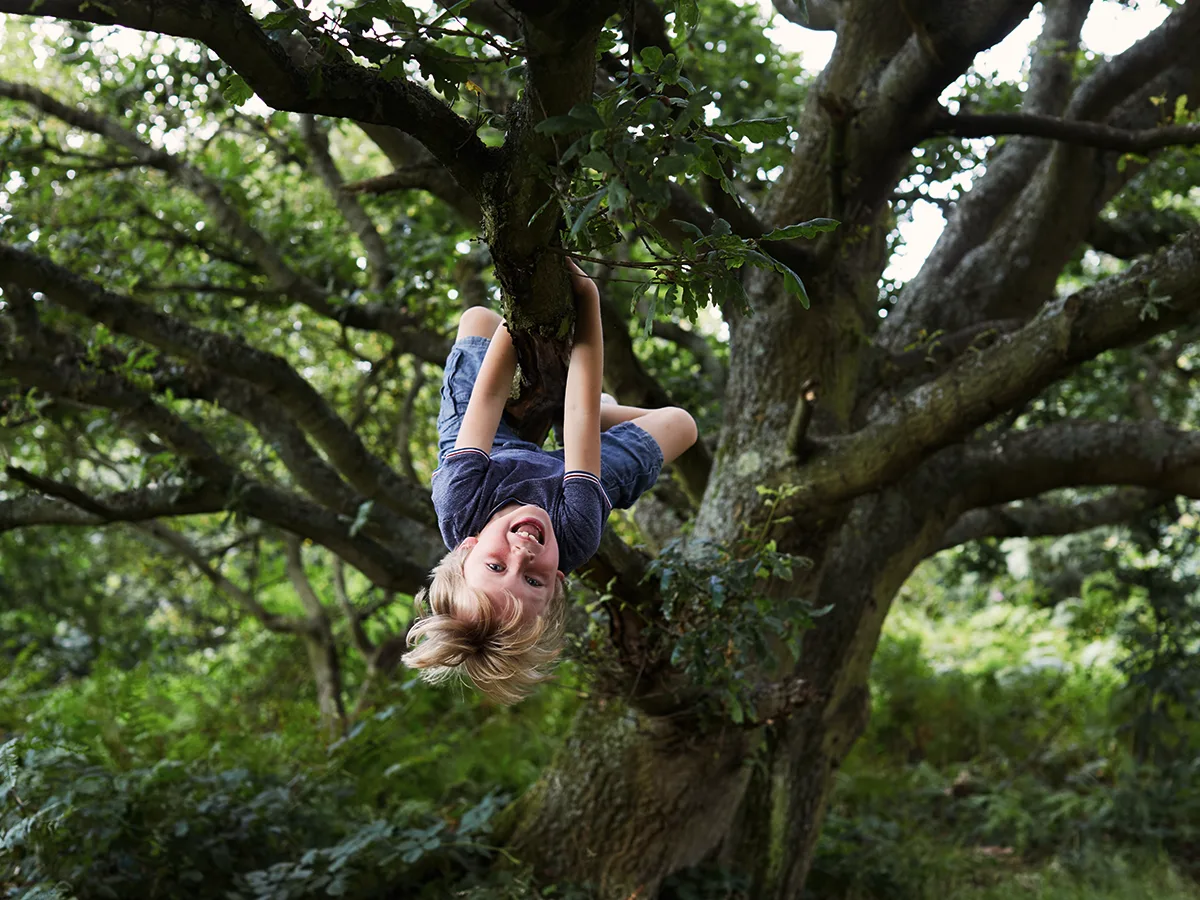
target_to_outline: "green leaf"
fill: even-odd
[[[364,2],[346,12],[343,18],[343,25],[352,25],[357,24],[367,26],[371,26],[375,18],[385,19],[391,16],[391,9],[388,0],[366,0]]]
[[[441,25],[443,21],[458,14],[462,10],[466,8],[474,0],[460,0],[449,7],[430,24],[429,28],[435,28]]]
[[[810,239],[816,237],[819,233],[830,232],[836,229],[840,223],[837,219],[826,218],[817,218],[807,221],[775,229],[762,236],[761,240],[790,240],[800,238]]]
[[[538,123],[535,127],[535,131],[544,134],[556,134],[577,132],[583,130],[594,131],[604,129],[605,124],[599,113],[589,104],[579,104],[571,110],[569,114],[549,117]]]
[[[544,119],[535,126],[535,131],[544,134],[555,134],[575,132],[581,130],[580,123],[569,115],[561,115]]]
[[[580,231],[597,211],[601,202],[605,195],[606,191],[601,190],[596,192],[584,208],[571,226],[568,237],[569,240],[573,241]]]
[[[783,138],[787,136],[789,132],[786,117],[768,117],[762,118],[737,120],[731,123],[715,126],[716,129],[728,135],[735,140],[746,139],[756,142],[763,142]]]
[[[655,46],[648,46],[643,48],[640,54],[641,60],[648,70],[656,72],[663,60],[664,55],[661,49]]]
[[[400,0],[390,0],[389,7],[392,18],[398,20],[406,26],[410,28],[415,28],[417,24],[417,20],[416,13]]]
[[[791,268],[776,260],[775,269],[784,275],[784,281],[786,289],[791,293],[797,296],[803,308],[810,309],[810,301],[803,283],[799,277]]]
[[[616,172],[616,168],[608,154],[601,150],[592,150],[580,158],[580,164],[591,168],[599,172],[607,174],[612,174]]]
[[[222,97],[232,105],[237,106],[247,102],[255,93],[238,73],[232,73],[226,80],[222,89]]]
[[[584,126],[593,130],[597,130],[605,128],[606,124],[594,106],[589,103],[581,103],[572,108],[569,115]]]
[[[675,54],[670,54],[665,57],[663,62],[656,72],[659,79],[663,84],[672,85],[678,83],[681,73],[681,66]]]
[[[608,204],[611,211],[615,213],[621,212],[628,207],[629,194],[629,190],[624,183],[618,180],[615,180],[609,183],[608,192]]]
[[[297,9],[290,9],[269,14],[259,21],[260,27],[265,30],[284,30],[292,28],[302,19],[303,13]]]
[[[704,233],[699,227],[692,223],[681,219],[671,219],[670,221],[678,226],[682,230],[694,239],[699,240],[704,237]]]
[[[682,29],[689,32],[695,29],[699,21],[699,6],[697,0],[676,0],[675,5],[675,11],[678,22],[682,25]]]
[[[736,724],[742,724],[744,720],[744,711],[740,702],[736,696],[730,695],[728,701],[730,719]]]

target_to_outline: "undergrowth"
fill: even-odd
[[[0,728],[9,735],[0,752],[0,889],[12,898],[287,900],[320,896],[588,900],[592,893],[579,886],[538,884],[490,833],[508,803],[532,783],[566,732],[579,702],[568,665],[558,683],[515,709],[485,708],[469,692],[433,691],[402,677],[348,734],[330,744],[316,739],[316,708],[300,657],[285,641],[249,638],[166,662],[122,666],[102,659],[86,678],[22,686],[20,671],[9,670],[0,707]],[[1200,858],[1200,757],[1193,751],[1195,723],[1169,708],[1171,742],[1142,754],[1154,732],[1128,724],[1149,707],[1122,665],[1128,654],[1111,585],[1088,585],[1073,602],[1044,604],[1014,581],[963,593],[950,604],[936,584],[915,580],[892,612],[874,662],[871,723],[839,774],[808,884],[808,900],[997,900],[1008,897],[1200,900],[1193,881]],[[663,900],[749,900],[744,876],[709,867],[676,874],[663,889]],[[1156,684],[1175,676],[1159,667]]]

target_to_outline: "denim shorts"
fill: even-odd
[[[614,507],[625,508],[656,483],[663,464],[661,448],[649,433],[632,422],[623,422],[601,433],[601,481]],[[445,364],[437,423],[439,466],[447,452],[454,448],[474,383],[480,370],[490,339],[482,336],[468,336],[455,341]],[[505,418],[500,422],[490,452],[502,449],[548,452],[517,435]],[[562,460],[563,450],[555,450],[547,453]]]

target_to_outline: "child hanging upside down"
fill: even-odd
[[[675,459],[697,440],[696,424],[684,409],[673,407],[651,410],[617,405],[601,392],[603,357],[599,294],[594,282],[569,261],[577,310],[574,345],[570,357],[564,404],[563,450],[548,452],[518,437],[502,419],[516,367],[516,352],[502,318],[485,307],[473,307],[461,316],[456,341],[446,361],[438,420],[439,464],[432,481],[432,497],[443,537],[450,551],[433,570],[430,586],[416,597],[419,609],[427,604],[430,613],[411,627],[405,664],[423,670],[427,681],[440,681],[457,673],[465,676],[487,696],[504,703],[516,702],[547,675],[546,670],[562,649],[566,574],[584,564],[596,551],[611,507],[627,508],[655,483],[663,465]]]

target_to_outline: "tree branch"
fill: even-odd
[[[702,334],[694,330],[685,329],[675,322],[656,319],[651,325],[653,336],[674,343],[688,351],[696,360],[705,379],[712,388],[714,395],[719,401],[724,393],[727,376],[726,368]]]
[[[346,724],[346,713],[344,705],[340,658],[328,614],[305,572],[300,537],[288,534],[284,539],[286,572],[304,608],[308,630],[302,633],[317,689],[318,705],[323,722],[330,733],[334,733]]]
[[[330,153],[328,137],[312,115],[301,116],[300,126],[301,134],[309,150],[313,166],[326,187],[339,211],[357,234],[363,246],[371,272],[371,285],[373,290],[382,291],[393,278],[392,261],[375,225],[352,193],[343,190],[344,181]]]
[[[1144,154],[1169,146],[1189,146],[1200,142],[1200,124],[1169,125],[1139,130],[1130,130],[1093,122],[1065,119],[1052,116],[1023,113],[963,114],[953,115],[944,110],[930,122],[930,135],[948,135],[967,138],[1001,135],[1026,135],[1118,152]]]
[[[1121,259],[1130,260],[1168,246],[1181,235],[1198,225],[1196,217],[1184,211],[1167,208],[1160,210],[1148,209],[1122,215],[1116,218],[1099,217],[1094,220],[1086,236],[1086,241],[1096,250]]]
[[[366,497],[380,500],[403,515],[431,525],[434,517],[423,488],[403,480],[367,451],[360,438],[348,428],[324,398],[282,358],[252,347],[236,339],[200,329],[106,290],[35,254],[0,243],[0,281],[9,280],[30,290],[42,290],[58,303],[116,331],[136,337],[173,354],[245,380],[270,394],[309,435],[325,450],[334,466]]]
[[[1068,504],[1044,500],[1032,500],[1011,504],[1002,504],[970,510],[959,517],[947,531],[935,553],[967,542],[987,538],[1036,537],[1069,535],[1101,527],[1125,523],[1168,500],[1169,494],[1138,488],[1118,488],[1097,499]]]
[[[814,31],[837,31],[841,14],[842,0],[772,0],[775,10],[786,19]]]
[[[1193,53],[1200,38],[1200,10],[1193,4],[1184,3],[1180,5],[1151,33],[1115,57],[1100,64],[1077,89],[1066,110],[1066,118],[1085,120],[1101,120],[1132,92],[1152,81],[1157,75]]]
[[[464,223],[471,227],[477,227],[482,219],[480,201],[459,185],[448,170],[439,162],[415,139],[396,128],[360,123],[363,130],[382,151],[396,171],[373,181],[379,182],[381,189],[384,182],[395,175],[395,181],[385,190],[408,189],[422,189],[436,197],[457,212]],[[356,185],[348,185],[347,189],[355,189]],[[386,191],[379,189],[371,192],[381,193]]]
[[[101,496],[86,495],[77,488],[43,478],[38,480],[35,489],[45,496],[27,494],[0,501],[0,532],[28,526],[47,525],[97,526],[115,522],[136,522],[161,517],[194,515],[217,512],[225,508],[225,495],[206,484],[193,485],[175,484],[122,492]],[[11,471],[10,467],[8,476],[34,486],[34,482]],[[81,496],[87,496],[88,502],[82,505],[78,502]]]
[[[272,613],[260,604],[252,592],[241,588],[208,562],[204,554],[180,532],[160,522],[150,521],[134,525],[137,529],[153,537],[162,545],[168,548],[191,564],[219,591],[224,594],[252,615],[270,632],[302,635],[310,632],[312,625],[304,619]]]
[[[157,390],[170,390],[176,397],[202,400],[215,403],[252,425],[275,453],[299,486],[313,498],[351,522],[357,521],[367,498],[353,490],[320,456],[309,443],[304,433],[265,396],[247,382],[225,376],[215,370],[190,366],[180,370],[175,366],[168,374],[156,373],[155,382]],[[397,514],[385,506],[372,509],[359,530],[381,541],[412,547],[428,545],[434,536],[431,528],[420,526],[411,519]]]
[[[1009,407],[1037,394],[1076,366],[1110,347],[1130,345],[1193,319],[1200,308],[1200,228],[1150,259],[1139,261],[1128,270],[1073,295],[1050,302],[1028,325],[988,348],[964,358],[943,375],[911,391],[875,421],[848,437],[831,441],[827,452],[817,454],[798,472],[802,503],[849,498],[891,481],[940,448],[958,440]]]
[[[1019,139],[999,153],[995,165],[974,185],[918,275],[904,289],[900,301],[879,330],[880,341],[894,349],[912,342],[922,329],[956,331],[978,320],[1026,316],[1052,293],[1061,268],[1086,235],[1088,227],[1109,199],[1139,170],[1137,165],[1120,167],[1117,153],[1078,144]],[[1189,51],[1200,37],[1200,14],[1191,3],[1177,8],[1160,27],[1112,62],[1100,65],[1079,87],[1061,114],[1066,121],[1104,121],[1106,126],[1139,133],[1160,123],[1161,112],[1149,99],[1162,95],[1170,108],[1179,95],[1195,93],[1200,70]],[[1028,111],[1041,116],[1058,112],[1043,107]],[[1109,80],[1116,71],[1139,76]],[[992,276],[1003,265],[1006,278]]]
[[[346,522],[336,514],[292,494],[267,487],[239,473],[216,454],[205,438],[179,417],[163,407],[119,375],[82,368],[68,346],[56,347],[49,332],[42,332],[42,344],[30,347],[27,340],[0,346],[0,373],[50,394],[91,406],[115,410],[144,431],[155,435],[189,464],[190,476],[203,481],[203,498],[222,497],[219,508],[236,510],[314,540],[343,557],[381,587],[412,592],[422,583],[434,558],[415,561],[360,534],[351,536]]]
[[[238,72],[268,105],[281,110],[337,117],[384,125],[402,123],[405,130],[421,141],[472,195],[480,198],[495,156],[476,135],[474,126],[421,86],[403,78],[385,79],[374,71],[336,59],[299,67],[291,61],[283,45],[267,34],[239,0],[108,0],[102,4],[84,0],[0,0],[0,12],[51,17],[149,31],[201,41]]]
[[[346,585],[344,565],[340,558],[335,557],[333,561],[333,587],[336,598],[341,609],[349,624],[352,638],[356,647],[368,661],[374,652],[375,646],[366,633],[363,624],[365,616],[356,610],[349,596]]]
[[[879,362],[879,381],[893,388],[907,379],[934,371],[941,370],[972,348],[979,349],[992,343],[1002,336],[1014,332],[1026,323],[1022,320],[1010,319],[977,323],[952,334],[946,335],[936,334],[917,346],[881,358]]]

